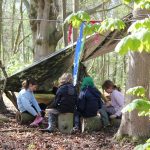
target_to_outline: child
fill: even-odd
[[[52,106],[52,109],[49,109],[48,120],[48,128],[44,129],[41,129],[41,131],[53,132],[55,130],[57,119],[58,114],[61,113],[74,113],[75,105],[75,104],[77,100],[77,93],[75,88],[72,83],[72,75],[69,73],[64,73],[59,79],[59,86],[57,90],[56,91],[56,96],[54,102]]]
[[[23,81],[22,85],[22,89],[19,93],[18,97],[17,98],[17,102],[18,108],[21,113],[25,112],[29,113],[35,117],[35,118],[34,122],[29,125],[33,125],[36,126],[44,119],[41,116],[41,110],[33,94],[33,91],[35,91],[37,87],[37,82],[35,80],[31,79],[26,79],[28,80]]]
[[[102,121],[104,126],[108,126],[109,124],[109,122],[107,114],[103,108],[102,110],[103,103],[101,98],[101,94],[95,86],[92,78],[90,77],[85,77],[83,80],[81,87],[81,91],[80,92],[78,101],[77,106],[77,111],[75,113],[75,127],[73,129],[75,132],[79,130],[80,126],[80,118],[81,116],[85,118],[92,117],[96,116],[99,111],[102,117]]]
[[[102,87],[104,91],[105,89],[105,91],[110,94],[111,101],[106,103],[106,110],[110,116],[110,118],[117,118],[119,117],[120,119],[121,115],[121,111],[124,105],[124,97],[122,93],[121,93],[119,88],[115,85],[114,84],[112,81],[108,80],[107,80],[103,83]]]

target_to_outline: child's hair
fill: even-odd
[[[102,88],[104,90],[105,90],[111,87],[114,89],[118,89],[116,90],[121,91],[121,88],[117,86],[110,80],[107,80],[103,83]]]
[[[29,84],[36,85],[37,85],[37,81],[33,79],[27,79],[22,82],[22,87],[26,89],[30,88],[29,87]]]
[[[60,77],[58,83],[59,81],[59,85],[62,85],[68,83],[72,83],[73,79],[72,74],[70,73],[65,73]]]

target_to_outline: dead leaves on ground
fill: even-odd
[[[18,125],[12,118],[11,122],[5,123],[4,122],[2,126],[0,126],[0,131],[8,130],[9,132],[0,132],[0,150],[51,150],[78,150],[76,149],[83,150],[115,150],[119,149],[124,150],[128,150],[133,149],[133,145],[129,143],[125,143],[121,145],[118,143],[112,141],[112,139],[113,135],[116,130],[112,130],[108,132],[100,131],[101,132],[86,133],[71,135],[67,135],[59,133],[61,132],[51,133],[44,133],[40,132],[38,128],[33,128],[30,130],[31,129],[26,126],[24,126]]]

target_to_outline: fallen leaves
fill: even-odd
[[[4,122],[2,126],[0,126],[0,150],[29,150],[78,150],[76,149],[83,150],[115,150],[119,149],[124,150],[131,150],[133,149],[133,145],[129,143],[121,144],[113,142],[112,141],[113,134],[116,132],[116,129],[111,129],[110,131],[104,132],[105,131],[95,132],[89,133],[85,132],[81,134],[70,135],[66,135],[59,132],[51,133],[43,133],[39,131],[39,128],[29,128],[26,126],[19,125],[15,123],[13,119],[10,120],[13,120],[5,124]]]

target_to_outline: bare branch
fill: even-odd
[[[108,9],[96,10],[96,12],[100,12],[109,11],[118,7],[122,6],[122,4],[118,4],[120,5],[117,5],[113,7]]]
[[[104,5],[111,1],[112,0],[107,0],[107,1],[102,3],[95,7],[93,7],[95,8],[84,10],[88,12],[88,14],[91,14],[89,15],[96,13],[98,11],[95,11],[102,7],[104,6],[102,5]]]
[[[28,1],[29,0],[23,0],[23,2],[27,10],[28,16],[30,13],[30,5]]]
[[[33,34],[31,33],[29,34],[22,39],[18,44],[18,48],[22,42],[31,35]]]

